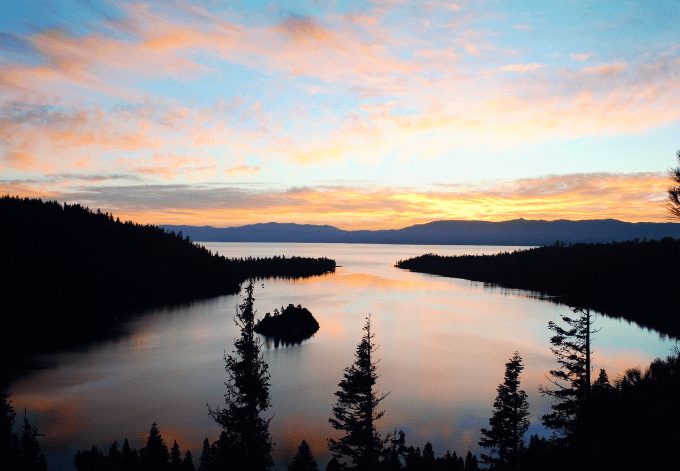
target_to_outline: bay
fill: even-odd
[[[328,459],[326,439],[334,435],[328,421],[343,368],[351,364],[365,318],[370,313],[378,346],[378,388],[390,393],[382,404],[387,413],[378,425],[383,433],[403,428],[409,443],[420,446],[430,440],[437,456],[447,450],[478,453],[479,429],[487,424],[498,384],[502,381],[505,361],[518,349],[526,364],[521,383],[529,395],[532,417],[530,432],[546,435],[539,418],[549,408],[549,400],[538,393],[538,385],[548,383],[546,373],[555,366],[550,349],[547,323],[570,310],[527,291],[490,287],[470,281],[407,272],[393,267],[395,261],[430,252],[443,255],[499,253],[520,247],[241,243],[204,243],[206,247],[229,257],[288,255],[333,257],[340,266],[334,274],[300,280],[269,279],[256,282],[255,305],[260,316],[293,302],[309,309],[320,323],[320,331],[302,344],[277,348],[263,339],[264,353],[271,375],[271,428],[277,469],[285,469],[301,439],[307,440],[322,467]],[[207,414],[207,405],[220,406],[225,389],[224,352],[230,352],[239,331],[232,320],[241,296],[222,296],[171,308],[156,309],[128,322],[127,335],[80,350],[50,355],[44,359],[55,366],[34,372],[11,384],[12,401],[17,411],[27,410],[29,419],[39,426],[50,469],[72,469],[74,451],[96,445],[105,450],[112,441],[129,438],[133,447],[142,447],[152,422],[157,422],[168,446],[176,439],[183,450],[190,447],[197,461],[203,438],[215,439],[220,432]],[[597,315],[593,368],[605,368],[613,379],[627,368],[647,365],[653,358],[668,354],[677,342],[621,320]]]

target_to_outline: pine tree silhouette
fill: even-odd
[[[146,447],[140,451],[140,458],[142,467],[147,470],[152,471],[162,471],[167,469],[169,460],[169,452],[155,421],[152,425],[147,438]]]
[[[235,320],[241,329],[241,337],[234,342],[234,351],[229,355],[225,355],[227,378],[225,399],[226,407],[219,409],[210,409],[210,415],[223,429],[219,442],[219,458],[223,464],[237,470],[258,471],[270,469],[273,463],[271,453],[272,445],[269,430],[269,421],[260,415],[270,407],[268,364],[262,358],[261,346],[254,334],[255,316],[252,279],[246,289],[246,297],[239,307]]]
[[[529,427],[527,393],[520,388],[519,376],[523,369],[522,359],[518,352],[515,352],[506,365],[504,382],[498,386],[492,417],[489,420],[490,429],[482,428],[481,433],[482,437],[479,442],[480,446],[491,450],[491,455],[481,454],[482,460],[500,470],[507,469],[516,471],[519,467],[519,456],[523,441],[523,437]]]
[[[336,392],[337,402],[333,409],[333,416],[329,420],[334,429],[344,432],[343,436],[338,439],[329,439],[329,449],[336,458],[349,460],[359,470],[368,470],[375,469],[383,450],[386,441],[382,439],[376,429],[375,422],[384,416],[384,412],[378,409],[380,403],[388,394],[378,395],[374,388],[377,380],[376,363],[372,357],[376,348],[373,342],[374,335],[371,331],[370,315],[366,320],[363,329],[365,333],[355,352],[355,362],[345,369],[344,376],[339,385],[340,389]]]
[[[552,411],[542,417],[543,424],[554,431],[559,439],[572,449],[573,457],[579,462],[587,461],[590,452],[591,416],[591,336],[598,331],[593,329],[593,318],[589,309],[577,308],[572,309],[574,313],[581,314],[578,318],[561,316],[566,328],[549,321],[549,329],[555,333],[550,341],[552,345],[551,349],[557,360],[559,368],[550,371],[551,381],[555,387],[541,387],[541,393],[553,397]]]
[[[318,465],[314,459],[309,446],[305,440],[303,440],[299,446],[296,454],[292,462],[288,467],[288,471],[318,471]]]

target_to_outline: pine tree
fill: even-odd
[[[435,467],[436,463],[435,456],[432,444],[428,441],[424,446],[422,452],[422,460],[420,468],[423,471],[433,471]]]
[[[405,444],[405,434],[401,429],[398,433],[396,429],[388,438],[389,445],[385,450],[383,462],[383,469],[386,471],[398,471],[402,469],[402,461],[406,456],[408,450]]]
[[[124,441],[121,452],[121,469],[128,470],[134,470],[138,468],[139,462],[139,458],[138,453],[136,449],[131,449],[127,437]]]
[[[19,464],[17,468],[26,471],[47,471],[47,466],[45,457],[42,453],[38,439],[39,433],[37,429],[29,423],[25,412],[24,414],[24,420],[21,433],[19,440],[19,448],[17,454]]]
[[[598,331],[593,330],[593,319],[589,309],[577,308],[571,310],[581,315],[577,318],[561,316],[566,328],[549,321],[549,329],[555,333],[550,341],[552,345],[551,349],[560,368],[549,371],[554,388],[541,387],[541,393],[553,397],[552,412],[541,417],[544,425],[552,430],[569,446],[574,448],[576,459],[586,459],[590,447],[591,385],[591,336]]]
[[[671,185],[668,189],[668,196],[667,205],[668,209],[674,218],[680,219],[680,164],[679,166],[670,170],[669,174]],[[679,165],[680,163],[680,149],[676,154]]]
[[[182,471],[195,471],[195,469],[193,461],[193,456],[190,450],[187,450],[183,460],[182,463],[181,467]]]
[[[292,462],[287,469],[290,471],[318,471],[318,465],[314,459],[309,446],[305,440],[302,440],[301,444],[299,445],[298,450]]]
[[[175,440],[172,447],[170,451],[170,469],[175,470],[179,470],[181,466],[182,461],[181,460],[181,452],[178,445],[176,440]]]
[[[12,450],[14,447],[13,443],[14,441],[13,429],[15,417],[15,412],[10,402],[8,394],[0,389],[0,470],[11,469]]]
[[[225,462],[231,469],[253,471],[269,470],[273,464],[271,453],[272,446],[269,430],[269,420],[262,418],[261,414],[268,409],[270,405],[268,364],[262,358],[261,345],[257,340],[254,333],[255,317],[252,279],[246,289],[246,297],[237,311],[235,321],[241,330],[241,337],[234,342],[234,349],[230,355],[225,355],[226,369],[228,378],[225,383],[227,390],[225,397],[226,408],[220,409],[210,409],[210,415],[223,429],[219,443],[220,460]]]
[[[372,357],[376,348],[373,342],[374,335],[371,331],[370,317],[367,317],[363,329],[365,333],[355,352],[355,362],[344,370],[344,376],[339,385],[340,389],[336,392],[337,402],[333,409],[333,416],[329,420],[333,428],[344,433],[341,438],[329,440],[329,448],[333,455],[340,460],[344,459],[350,462],[359,470],[371,470],[376,468],[384,447],[385,442],[377,431],[375,423],[384,415],[384,411],[378,409],[380,403],[388,394],[378,395],[374,388],[377,380],[376,363]]]
[[[477,457],[470,452],[472,451],[468,451],[467,455],[466,455],[464,467],[464,471],[478,471],[478,464]]]
[[[483,461],[488,464],[493,464],[498,469],[509,469],[514,470],[518,469],[520,449],[523,442],[523,437],[529,427],[527,393],[520,388],[519,376],[524,368],[521,357],[517,350],[506,364],[504,382],[498,386],[496,398],[494,402],[494,410],[489,422],[490,428],[481,430],[481,437],[479,445],[492,451],[492,455],[481,455]]]
[[[210,471],[213,466],[213,451],[210,444],[209,439],[206,437],[203,442],[202,452],[199,459],[199,464],[198,471]]]
[[[328,463],[326,469],[326,471],[341,471],[342,468],[337,458],[332,458]]]
[[[142,468],[151,471],[162,471],[167,469],[169,460],[169,452],[155,421],[152,425],[147,438],[146,447],[140,451],[140,459]]]

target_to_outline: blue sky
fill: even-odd
[[[680,134],[680,2],[443,2],[104,2],[83,0],[66,2],[4,2],[0,23],[0,192],[84,203],[142,222],[226,225],[268,221],[336,224],[341,227],[383,228],[438,219],[588,219],[613,217],[634,221],[668,219],[663,205],[667,169],[672,165]]]

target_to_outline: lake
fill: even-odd
[[[537,386],[548,383],[546,373],[556,365],[550,351],[548,323],[570,309],[539,298],[529,292],[492,287],[470,281],[413,273],[394,268],[395,261],[430,252],[443,255],[488,254],[517,249],[513,247],[239,243],[204,243],[206,247],[229,257],[285,255],[333,257],[340,266],[334,274],[300,280],[267,279],[256,283],[255,306],[260,316],[293,302],[309,309],[320,323],[320,330],[303,344],[276,348],[271,342],[263,347],[271,375],[271,430],[277,469],[285,469],[300,441],[306,438],[323,469],[328,459],[326,439],[334,436],[328,420],[343,369],[352,363],[366,315],[370,313],[378,351],[378,390],[390,393],[382,404],[387,413],[378,426],[383,433],[403,428],[409,444],[422,446],[429,440],[438,456],[447,450],[478,453],[479,429],[488,424],[498,384],[502,381],[506,361],[517,349],[526,362],[521,384],[528,393],[532,416],[531,433],[547,434],[540,424],[540,416],[549,408],[549,399],[540,396]],[[77,351],[56,354],[43,358],[54,366],[31,373],[11,384],[12,401],[19,417],[26,407],[30,420],[39,426],[50,469],[72,469],[74,451],[96,445],[107,450],[111,442],[128,437],[133,447],[142,447],[152,422],[157,422],[168,447],[176,439],[184,451],[189,446],[197,464],[203,438],[217,439],[219,430],[208,416],[207,405],[222,405],[225,375],[223,353],[230,352],[238,332],[233,320],[240,295],[213,298],[178,307],[157,309],[126,323],[128,335]],[[598,315],[593,343],[595,376],[598,368],[606,368],[612,380],[629,367],[645,366],[655,357],[668,355],[676,342],[627,322]]]

